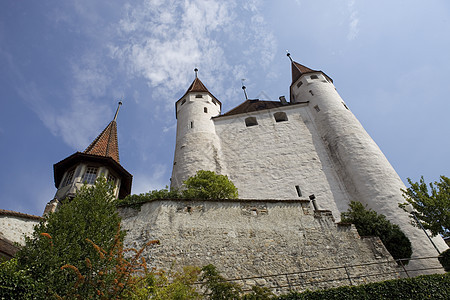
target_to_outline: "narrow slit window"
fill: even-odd
[[[249,117],[245,119],[245,123],[247,127],[258,125],[256,118],[257,117]]]
[[[288,120],[287,116],[285,112],[276,112],[278,113],[274,113],[274,117],[276,122],[279,122],[288,121]]]
[[[297,87],[299,88],[303,83],[304,82],[300,81],[297,83]]]
[[[309,90],[309,92],[313,97],[314,95],[314,94],[312,90]]]
[[[302,195],[301,189],[300,189],[299,185],[297,185],[295,186],[297,193],[298,197],[301,197]]]
[[[204,113],[207,113],[208,111],[207,107],[204,107]]]
[[[317,112],[320,112],[320,109],[318,105],[315,105],[314,108]]]
[[[192,120],[190,123],[190,128],[193,128],[194,126],[194,122]]]

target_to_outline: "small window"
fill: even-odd
[[[348,111],[349,109],[345,103],[343,102],[342,103],[343,105]]]
[[[295,186],[297,193],[298,197],[301,197],[302,195],[301,189],[300,189],[299,185],[297,185]]]
[[[72,183],[73,181],[73,180],[75,169],[71,169],[73,170],[70,170],[67,174],[62,186],[66,186]]]
[[[313,79],[318,79],[318,76],[316,75],[311,75],[310,78]]]
[[[297,87],[299,88],[303,83],[304,82],[300,81],[297,83]]]
[[[83,182],[87,183],[88,184],[94,184],[97,176],[98,168],[96,167],[88,167],[85,173],[83,178]]]
[[[309,92],[313,97],[314,95],[314,94],[312,90],[309,90]]]
[[[194,122],[192,120],[190,123],[190,128],[193,128],[194,126]]]
[[[278,113],[274,113],[274,117],[277,123],[278,122],[288,121],[288,120],[287,116],[285,112],[276,112]]]
[[[198,94],[194,97],[197,98],[202,98],[204,97],[200,94]]]
[[[315,105],[314,108],[317,112],[320,112],[320,109],[318,105]]]
[[[186,103],[186,99],[183,99],[181,103],[181,105],[185,104]]]
[[[208,111],[207,107],[204,107],[204,113],[207,113]]]
[[[110,174],[108,174],[107,182],[110,182],[114,184],[115,186],[116,178],[114,175]]]
[[[256,118],[257,117],[249,117],[245,119],[245,123],[247,127],[258,125]]]
[[[212,99],[212,102],[216,105],[218,105],[218,102],[214,99]]]

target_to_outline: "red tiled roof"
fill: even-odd
[[[291,65],[292,73],[292,83],[295,83],[303,74],[307,73],[316,72],[320,72],[322,73],[333,82],[332,79],[323,72],[319,70],[314,70],[307,67],[294,61],[293,60]]]
[[[42,219],[42,217],[34,215],[27,214],[14,211],[8,210],[0,209],[0,215],[11,216],[12,216],[29,219],[35,220],[39,220],[38,221]]]
[[[112,120],[108,125],[100,134],[86,149],[83,153],[101,156],[110,157],[114,159],[115,161],[119,163],[119,155],[117,133],[117,126],[116,121]]]

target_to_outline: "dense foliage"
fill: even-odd
[[[353,299],[351,300],[380,299],[415,299],[419,300],[428,299],[450,299],[450,274],[441,275],[437,274],[435,275],[426,275],[413,278],[408,278],[374,283],[363,285],[347,287],[341,287],[332,289],[315,291],[309,291],[301,293],[293,293],[280,296],[276,299],[283,300],[320,300],[325,299],[344,300]]]
[[[7,261],[0,264],[0,299],[38,299],[40,295],[38,291],[43,289],[25,270],[17,270],[17,262],[16,258],[11,260]]]
[[[438,259],[444,268],[444,269],[446,272],[450,272],[450,249],[448,249],[442,253],[441,254]]]
[[[26,239],[26,245],[17,253],[18,263],[17,268],[24,271],[40,286],[45,288],[39,292],[48,296],[59,296],[64,297],[73,293],[74,283],[79,282],[81,276],[88,278],[93,278],[105,270],[109,270],[102,278],[103,282],[108,282],[117,278],[115,267],[117,262],[111,254],[111,259],[104,259],[105,255],[113,252],[114,247],[123,240],[124,233],[119,230],[120,218],[113,203],[113,187],[102,178],[97,181],[95,186],[90,187],[84,186],[72,201],[63,204],[57,212],[51,214],[36,226],[32,237]],[[96,288],[86,282],[76,284],[81,298],[97,294]],[[68,267],[69,263],[73,267]]]
[[[195,175],[187,179],[184,183],[184,187],[183,194],[184,198],[195,199],[238,199],[238,191],[234,184],[230,181],[226,175],[219,175],[212,171],[199,170]]]
[[[360,236],[378,236],[394,259],[410,258],[412,254],[412,249],[410,241],[400,229],[398,225],[393,224],[382,215],[377,213],[371,209],[367,209],[359,202],[352,201],[347,212],[342,213],[341,218],[343,222],[349,222],[354,224]]]
[[[400,204],[401,207],[411,204],[414,209],[414,213],[420,221],[424,228],[430,230],[433,235],[441,234],[446,237],[450,236],[450,178],[444,176],[440,176],[440,182],[429,183],[429,189],[422,176],[419,182],[414,182],[408,177],[408,181],[411,186],[405,190],[403,190],[403,195],[407,202]],[[417,221],[411,216],[414,225]]]
[[[238,190],[226,175],[219,175],[212,171],[199,170],[196,174],[185,181],[181,190],[177,190],[175,189],[169,190],[168,186],[160,190],[153,190],[147,193],[142,193],[138,195],[130,195],[123,199],[115,201],[117,206],[127,206],[135,208],[140,208],[141,205],[152,200],[177,199],[210,199],[214,200],[219,199],[234,199],[238,198]]]

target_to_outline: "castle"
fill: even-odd
[[[123,226],[128,232],[126,243],[133,246],[142,245],[147,239],[161,239],[161,247],[149,250],[145,254],[160,267],[176,260],[182,264],[198,264],[215,263],[223,267],[225,274],[230,278],[304,269],[340,264],[365,263],[382,259],[393,261],[379,240],[361,239],[353,228],[335,223],[351,201],[359,201],[401,227],[413,245],[413,257],[428,257],[438,255],[423,231],[411,225],[408,214],[398,207],[398,203],[404,202],[401,191],[405,186],[382,152],[349,109],[336,90],[332,79],[325,72],[311,69],[291,60],[292,76],[289,101],[282,96],[279,101],[264,101],[250,98],[226,113],[221,112],[221,102],[211,93],[197,76],[185,93],[175,104],[177,123],[176,143],[170,188],[180,188],[184,180],[201,170],[211,170],[228,176],[239,190],[239,200],[208,201],[160,200],[145,204],[140,209],[122,208]],[[56,196],[46,207],[46,212],[53,211],[59,202],[71,198],[82,183],[94,183],[96,177],[102,173],[116,185],[116,196],[122,198],[130,194],[132,177],[119,163],[116,122],[117,112],[114,119],[83,153],[78,152],[54,165]],[[447,246],[441,236],[432,239],[442,252]],[[417,267],[430,266],[430,262],[411,262]],[[381,272],[396,268],[391,266]]]

